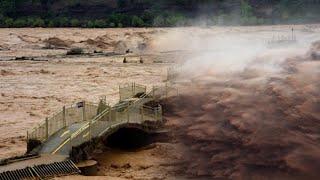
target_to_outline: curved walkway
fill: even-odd
[[[149,107],[144,105],[153,100],[155,100],[147,95],[144,96],[139,98],[132,98],[125,100],[121,101],[113,107],[106,107],[102,112],[97,115],[92,119],[87,121],[75,121],[75,123],[66,126],[47,138],[41,145],[41,146],[37,152],[41,154],[55,154],[64,155],[68,156],[72,149],[72,147],[75,147],[87,142],[88,142],[94,138],[98,138],[110,133],[113,129],[117,129],[122,126],[132,124],[141,125],[141,127],[145,127],[148,123],[144,122],[162,122],[162,109],[160,105],[156,107]]]

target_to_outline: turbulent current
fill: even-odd
[[[192,70],[189,62],[185,62],[184,66],[186,72],[181,72],[177,78],[180,82],[181,96],[170,98],[165,101],[167,122],[172,128],[178,141],[184,144],[186,150],[182,157],[188,162],[181,165],[187,174],[192,177],[200,177],[242,179],[314,179],[320,176],[320,63],[317,54],[320,50],[320,42],[314,43],[311,48],[306,54],[288,58],[275,62],[270,62],[272,58],[267,55],[258,56],[247,62],[240,68],[234,71],[219,68],[215,63],[200,65],[195,63]]]

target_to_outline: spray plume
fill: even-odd
[[[180,83],[181,96],[165,100],[167,124],[173,129],[176,137],[185,147],[183,157],[189,162],[182,165],[188,175],[195,177],[204,176],[214,178],[249,179],[314,179],[320,176],[319,168],[320,162],[320,62],[309,55],[320,51],[320,41],[312,45],[311,52],[307,52],[312,41],[319,37],[300,34],[301,41],[294,45],[271,49],[262,43],[267,32],[254,32],[250,30],[246,32],[240,32],[236,29],[232,29],[228,32],[196,29],[174,31],[159,38],[156,45],[160,48],[181,49],[191,52],[186,60],[182,62],[181,71],[175,80]],[[169,39],[176,41],[165,41]]]

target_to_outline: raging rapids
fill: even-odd
[[[314,54],[320,52],[320,42],[313,44],[310,50],[304,55],[284,59],[280,61],[272,62],[270,54],[263,54],[255,58],[236,71],[223,70],[214,63],[208,65],[204,63],[200,65],[195,63],[185,62],[183,66],[185,72],[180,74],[178,78],[183,84],[181,88],[182,94],[178,97],[169,98],[165,102],[167,124],[174,130],[174,134],[178,141],[184,144],[186,150],[182,157],[188,163],[182,163],[181,168],[191,177],[239,179],[315,179],[320,176],[320,62]]]

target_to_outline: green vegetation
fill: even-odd
[[[260,18],[258,18],[255,16],[254,15],[253,7],[247,2],[246,1],[242,1],[241,4],[241,14],[240,23],[244,25],[257,25],[262,24],[264,23],[264,19]]]
[[[97,0],[0,0],[0,27],[75,27],[94,28],[117,27],[162,27],[187,26],[195,24],[214,25],[249,25],[270,24],[289,23],[316,22],[320,22],[320,2],[316,1],[294,0],[261,0],[257,1],[241,0],[236,1],[218,0],[160,0],[156,1],[148,0],[111,0],[107,1]]]
[[[137,16],[133,16],[131,21],[131,25],[135,27],[143,27],[144,26],[144,22],[141,18]]]

